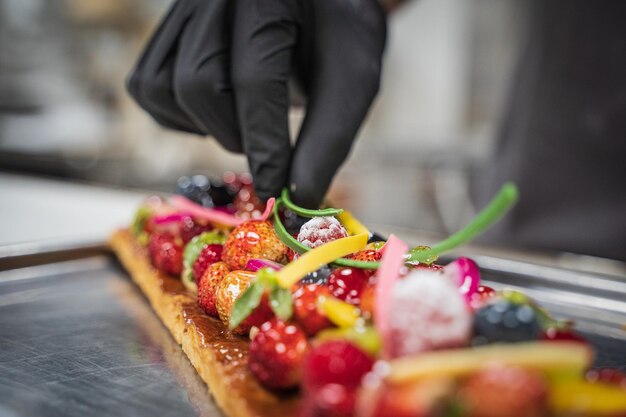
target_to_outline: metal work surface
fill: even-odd
[[[181,350],[152,311],[146,300],[115,261],[104,254],[83,259],[16,269],[0,272],[0,416],[169,416],[220,416],[203,383]],[[541,267],[488,257],[477,258],[487,281],[494,286],[522,289],[559,317],[569,317],[576,320],[580,329],[588,336],[599,352],[597,365],[626,368],[626,282],[619,278],[577,273],[561,269]]]
[[[156,316],[139,290],[111,258],[104,255],[86,259],[0,272],[0,416],[196,416],[221,416],[200,379],[182,351]]]

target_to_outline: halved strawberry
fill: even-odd
[[[227,274],[218,284],[215,293],[216,308],[219,316],[223,323],[228,327],[233,306],[238,297],[251,285],[251,281],[255,276],[254,272],[240,270],[236,270]],[[260,305],[241,323],[232,331],[237,334],[246,335],[249,333],[252,326],[258,326],[273,317],[273,313],[269,306],[266,296],[263,296]]]

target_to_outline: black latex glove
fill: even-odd
[[[290,186],[295,202],[312,208],[319,205],[337,170],[346,158],[354,138],[378,90],[386,32],[385,13],[377,0],[177,0],[148,44],[128,82],[129,93],[160,125],[202,135],[213,135],[227,150],[246,153],[258,195],[264,199],[278,195],[283,186]],[[288,126],[289,91],[288,82],[290,78],[298,80],[307,96],[307,112],[295,148],[290,145]]]

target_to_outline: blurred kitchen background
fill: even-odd
[[[162,129],[130,99],[123,84],[144,43],[171,2],[163,0],[0,0],[0,171],[24,173],[73,181],[102,184],[110,187],[171,191],[178,176],[191,173],[217,175],[227,170],[246,171],[245,157],[225,153],[212,139],[196,137]],[[389,18],[389,36],[381,91],[349,159],[341,170],[329,194],[336,205],[350,207],[364,222],[390,224],[442,235],[457,228],[475,212],[472,197],[475,185],[491,158],[496,130],[514,61],[524,36],[525,2],[520,0],[421,0],[408,3]],[[4,174],[0,180],[0,189],[23,187],[13,176]],[[291,118],[295,131],[303,112],[295,108]],[[38,202],[45,207],[64,194],[53,193],[49,200]],[[97,202],[101,210],[106,210],[106,196]]]

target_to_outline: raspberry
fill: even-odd
[[[285,389],[295,387],[300,383],[303,358],[308,347],[308,343],[304,332],[297,326],[275,318],[262,324],[249,345],[249,368],[258,380],[265,386],[272,389]]]
[[[363,270],[355,268],[338,268],[331,272],[327,280],[328,288],[333,296],[348,303],[358,306],[360,303],[361,293],[370,276]]]
[[[313,336],[323,329],[331,326],[330,321],[322,314],[318,311],[317,302],[319,296],[330,295],[327,286],[316,284],[306,284],[297,286],[293,294],[294,315],[308,336]]]
[[[626,374],[618,369],[610,368],[602,368],[600,369],[594,369],[587,372],[585,376],[586,379],[591,382],[597,382],[604,383],[616,386],[626,390]]]
[[[153,264],[159,271],[170,275],[179,276],[182,271],[182,267],[183,249],[181,245],[173,235],[168,233],[159,233],[155,232],[150,235],[150,240],[148,246],[149,253]]]
[[[237,216],[246,219],[252,219],[260,217],[265,208],[265,205],[256,194],[252,185],[250,184],[244,184],[235,196],[233,203]]]
[[[230,319],[232,308],[237,298],[251,285],[251,280],[255,277],[255,273],[247,271],[237,270],[229,273],[218,283],[215,292],[215,296],[216,308],[220,318],[225,325],[228,326]],[[248,335],[252,326],[258,326],[274,316],[270,308],[266,297],[264,296],[259,306],[241,323],[232,332],[242,335]]]
[[[181,219],[178,225],[180,235],[183,243],[187,243],[194,237],[204,232],[213,230],[213,226],[210,224],[200,224],[190,217],[185,217]]]
[[[219,244],[211,244],[205,246],[200,253],[196,259],[193,265],[193,275],[196,281],[199,281],[208,267],[216,262],[220,261],[223,248],[223,246]]]
[[[271,223],[267,221],[257,221],[251,220],[244,223],[234,229],[229,236],[226,241],[223,249],[222,258],[229,266],[232,270],[244,269],[249,259],[256,258],[265,259],[280,263],[285,263],[287,255],[287,248],[277,236]]]
[[[209,266],[201,277],[197,280],[198,292],[198,305],[208,314],[215,317],[219,317],[219,316],[216,304],[216,291],[219,284],[230,271],[225,262],[216,262]]]
[[[304,387],[308,392],[317,392],[318,389],[328,384],[338,384],[349,389],[354,389],[358,388],[364,375],[371,370],[375,360],[354,345],[344,340],[326,341],[325,342],[313,348],[306,357],[304,364],[304,377],[303,381]]]
[[[459,392],[458,397],[462,408],[467,411],[467,415],[471,417],[543,417],[547,415],[547,384],[544,378],[539,374],[522,368],[497,366],[482,370],[469,377],[469,378]]]
[[[414,270],[405,279],[397,281],[392,290],[389,302],[392,307],[388,309],[389,317],[382,318],[388,321],[390,331],[384,344],[389,350],[389,354],[393,357],[414,354],[429,350],[463,346],[467,344],[471,335],[472,318],[464,300],[458,291],[457,287],[439,273],[425,270]]]
[[[334,217],[316,217],[303,224],[298,235],[297,240],[304,245],[310,248],[315,248],[331,241],[349,236],[346,230]]]

